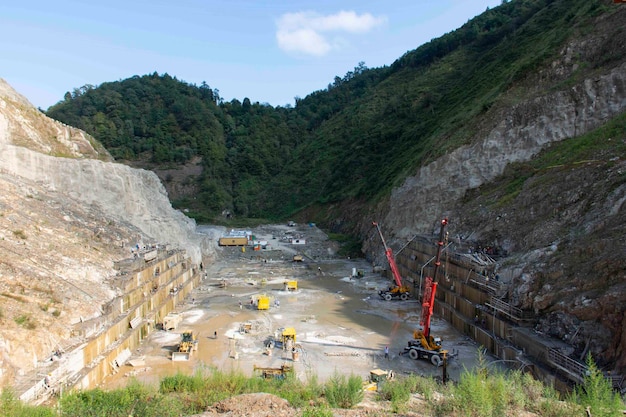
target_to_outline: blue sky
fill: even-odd
[[[183,0],[166,2],[161,0],[111,0],[99,2],[80,0],[15,1],[9,0],[0,5],[0,76],[35,105],[44,109],[61,100],[66,92],[87,84],[95,85],[155,72],[168,74],[188,83],[199,85],[204,81],[227,101],[248,97],[252,102],[268,103],[272,106],[294,104],[294,99],[325,88],[338,76],[342,77],[362,62],[370,68],[388,65],[408,51],[459,27],[473,17],[500,4],[501,0],[433,0],[353,1]]]

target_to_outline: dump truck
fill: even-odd
[[[194,351],[197,351],[198,347],[198,342],[196,333],[191,331],[184,331],[181,335],[181,340],[177,347],[177,351],[172,353],[172,361],[189,361]]]

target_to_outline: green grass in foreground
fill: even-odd
[[[311,375],[303,382],[291,376],[284,379],[264,379],[257,377],[248,377],[238,371],[224,372],[214,369],[206,369],[191,375],[179,374],[164,378],[158,386],[148,386],[132,380],[126,387],[109,391],[98,389],[67,393],[60,399],[55,407],[29,406],[18,400],[10,390],[4,390],[0,396],[0,415],[16,417],[46,417],[51,416],[74,417],[177,417],[200,413],[215,402],[241,394],[262,392],[276,395],[285,399],[304,417],[332,417],[332,408],[352,408],[364,399],[363,382],[360,376],[336,374],[324,383],[320,383],[315,375]],[[489,371],[483,359],[475,370],[464,372],[458,382],[442,386],[433,379],[414,375],[399,377],[382,385],[376,396],[387,411],[376,415],[392,415],[416,410],[424,417],[462,416],[483,417],[516,416],[523,412],[534,413],[539,416],[554,417],[583,416],[587,407],[593,417],[606,417],[621,416],[625,405],[589,357],[587,361],[589,372],[583,385],[576,388],[572,394],[563,398],[553,389],[518,371],[505,373]],[[418,394],[419,406],[410,400]]]

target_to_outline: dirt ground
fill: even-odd
[[[213,264],[205,266],[206,278],[177,310],[184,318],[180,326],[174,331],[157,331],[150,336],[118,373],[105,381],[104,387],[111,388],[125,385],[131,376],[144,383],[156,384],[161,377],[181,372],[188,374],[211,366],[225,371],[238,370],[247,375],[260,374],[254,366],[275,369],[285,365],[292,366],[297,377],[303,381],[314,374],[323,382],[336,373],[361,375],[366,380],[370,370],[378,368],[394,371],[397,375],[414,373],[422,375],[441,376],[442,370],[423,360],[415,361],[400,353],[419,324],[420,305],[417,300],[387,302],[378,297],[378,289],[389,287],[390,281],[377,272],[363,259],[338,259],[334,254],[333,243],[316,227],[299,225],[294,228],[278,225],[254,229],[256,239],[268,241],[265,250],[254,251],[249,248],[220,248],[220,259]],[[432,323],[432,333],[443,338],[445,348],[457,355],[447,365],[449,377],[455,381],[465,367],[471,368],[475,362],[479,346],[435,317]],[[198,348],[189,361],[172,361],[171,356],[180,339],[180,332],[188,328],[198,334]],[[274,335],[280,336],[283,328],[294,328],[296,332],[296,358],[291,350],[284,350],[277,346],[268,350],[267,341]],[[260,295],[270,297],[269,310],[257,310],[256,300]],[[297,280],[297,291],[288,291],[283,283],[288,280]],[[306,245],[292,245],[286,239],[295,236],[306,241]],[[304,262],[293,262],[293,254],[303,254]],[[384,356],[385,346],[389,347],[389,359]]]

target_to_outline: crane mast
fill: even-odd
[[[386,257],[390,266],[395,282],[397,287],[402,287],[403,285],[401,276],[398,268],[394,258],[392,249],[387,245],[382,233],[379,225],[377,222],[373,222],[373,224],[377,229],[384,246],[385,250]]]
[[[437,243],[437,249],[432,277],[427,277],[425,281],[424,295],[422,301],[422,309],[419,329],[414,330],[413,335],[413,339],[408,341],[407,345],[401,354],[406,353],[412,359],[424,359],[429,360],[434,366],[440,366],[445,363],[447,357],[449,357],[448,352],[442,348],[442,338],[431,336],[430,327],[437,287],[437,276],[438,270],[441,264],[440,259],[441,254],[444,244],[445,228],[448,223],[447,217],[441,221],[441,226],[439,236]]]
[[[437,286],[438,284],[436,279],[437,277],[438,270],[441,264],[440,259],[441,251],[444,244],[445,228],[448,222],[447,218],[444,218],[441,222],[439,237],[437,244],[437,248],[434,265],[434,270],[432,276],[425,279],[425,285],[422,306],[422,312],[420,322],[420,326],[422,326],[425,338],[429,340],[430,332],[430,324],[433,311]]]

